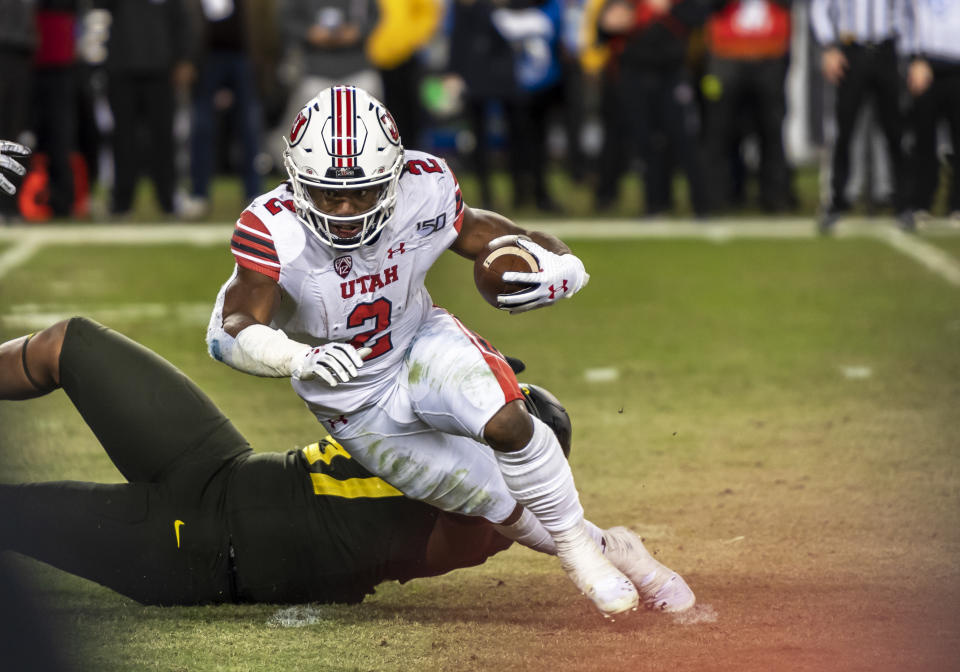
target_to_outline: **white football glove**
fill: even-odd
[[[501,278],[507,283],[533,284],[529,289],[515,293],[498,295],[498,307],[515,314],[548,305],[562,298],[570,298],[587,284],[589,277],[581,260],[573,254],[558,255],[527,239],[521,238],[516,242],[537,257],[541,269],[539,273],[505,272]]]
[[[22,156],[28,156],[32,153],[28,147],[12,141],[0,140],[0,168],[6,169],[20,176],[24,176],[26,171],[23,165],[7,155],[12,154]],[[8,194],[13,195],[16,191],[16,187],[7,177],[0,173],[0,187]]]
[[[349,344],[334,342],[312,348],[295,365],[291,374],[293,378],[304,381],[319,378],[331,387],[336,387],[339,382],[346,382],[359,376],[358,369],[364,364],[363,357],[370,354],[370,348],[363,347],[358,350]]]

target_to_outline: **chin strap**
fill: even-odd
[[[27,362],[27,345],[35,334],[35,332],[26,336],[21,349],[21,358],[23,370],[25,375],[28,380],[38,391],[43,392],[47,391],[34,379],[29,370]]]

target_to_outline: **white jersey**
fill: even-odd
[[[237,265],[262,273],[278,282],[283,295],[272,326],[285,332],[291,339],[311,345],[337,341],[373,348],[357,378],[332,388],[320,381],[292,381],[295,389],[321,421],[373,405],[394,382],[405,352],[433,304],[424,283],[427,272],[443,251],[453,245],[461,226],[464,208],[458,181],[442,159],[419,151],[406,151],[395,211],[375,242],[350,250],[338,250],[320,241],[295,215],[290,185],[285,183],[255,199],[238,220],[231,243]],[[224,290],[220,292],[213,320],[221,320]]]

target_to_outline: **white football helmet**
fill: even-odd
[[[354,249],[375,239],[393,213],[397,199],[398,183],[403,167],[403,149],[399,132],[393,117],[383,104],[364,90],[351,86],[335,86],[321,91],[300,110],[285,141],[284,163],[292,184],[295,210],[298,217],[322,242],[338,249]],[[373,207],[364,212],[347,216],[331,214],[318,209],[309,189],[317,187],[328,190],[379,189],[380,193]],[[351,229],[359,227],[359,232],[347,238],[337,236],[332,227]]]

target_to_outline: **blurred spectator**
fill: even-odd
[[[32,0],[0,0],[0,76],[0,138],[23,142],[28,139],[23,136],[29,125],[34,50],[36,46],[35,21],[34,15],[36,2]],[[0,201],[0,223],[19,217],[15,198],[2,197]],[[19,178],[11,178],[15,185],[19,184]]]
[[[508,42],[494,26],[492,15],[495,9],[507,6],[508,0],[454,0],[451,6],[452,18],[449,67],[465,84],[465,105],[468,121],[474,140],[471,151],[472,167],[476,174],[480,191],[480,208],[494,209],[490,180],[491,170],[490,162],[491,144],[490,140],[489,111],[494,104],[501,106],[508,123],[519,115],[519,89],[516,83],[513,54]],[[523,161],[518,152],[519,144],[510,143],[509,162],[514,181],[518,181],[518,167]]]
[[[550,195],[546,182],[546,171],[549,159],[547,147],[550,112],[563,110],[563,89],[561,81],[560,42],[563,9],[562,0],[511,0],[508,6],[495,9],[491,16],[495,28],[507,41],[513,51],[515,80],[519,91],[509,117],[509,141],[516,154],[513,173],[513,208],[517,209],[531,205],[544,212],[558,212],[562,210]]]
[[[957,155],[960,150],[960,2],[943,0],[918,0],[907,4],[904,29],[904,52],[911,56],[906,84],[912,97],[911,124],[915,139],[909,173],[912,179],[911,206],[917,210],[930,211],[939,182],[939,164],[937,153],[937,132],[940,121],[948,125],[952,149],[953,168],[951,172],[948,210],[953,218],[960,218],[960,166],[957,161]]]
[[[383,84],[384,102],[394,117],[398,127],[404,129],[404,143],[415,148],[421,147],[423,127],[421,122],[424,112],[420,103],[420,87],[423,70],[418,53],[429,41],[438,29],[443,9],[442,0],[379,0],[379,21],[366,43],[366,50],[370,62],[379,69]]]
[[[490,156],[493,151],[491,125],[494,112],[500,111],[507,130],[505,134],[515,209],[533,204],[542,211],[556,212],[560,209],[551,196],[546,183],[548,114],[553,110],[563,108],[559,46],[562,21],[562,0],[457,0],[452,7],[453,18],[450,39],[450,69],[464,81],[467,115],[474,140],[471,157],[481,191],[481,208],[494,208],[490,180]]]
[[[589,82],[581,64],[581,60],[585,46],[584,29],[584,20],[586,0],[562,0],[562,30],[560,43],[561,82],[562,90],[563,122],[566,145],[566,158],[567,170],[572,180],[579,182],[585,179],[587,170],[587,157],[583,146],[582,135],[585,123]]]
[[[268,28],[261,23],[252,23],[252,19],[260,19],[255,7],[265,3],[257,0],[193,0],[194,22],[200,29],[199,49],[196,58],[197,78],[193,89],[190,152],[191,191],[183,206],[183,215],[188,218],[203,217],[209,210],[209,195],[210,183],[215,171],[216,120],[221,109],[229,107],[240,146],[240,170],[246,199],[251,200],[261,193],[261,178],[257,165],[262,129],[261,107],[252,54],[253,35]]]
[[[893,191],[893,182],[884,135],[876,120],[877,114],[873,101],[869,101],[862,108],[855,125],[850,145],[850,171],[845,192],[846,202],[852,203],[864,198],[864,211],[870,217],[892,205]],[[909,189],[909,176],[905,188]]]
[[[755,129],[759,144],[759,194],[761,206],[768,211],[781,212],[791,208],[790,170],[786,161],[783,138],[786,109],[785,83],[789,62],[791,31],[790,0],[711,0],[712,12],[706,26],[707,63],[702,86],[705,103],[705,130],[704,135],[706,164],[712,171],[709,177],[711,212],[724,212],[734,203],[731,161],[739,162],[744,129]],[[744,112],[749,115],[750,125],[744,124]]]
[[[697,147],[700,123],[695,94],[686,60],[691,30],[705,21],[707,7],[702,0],[609,0],[600,14],[598,24],[601,33],[608,36],[611,55],[605,74],[608,84],[608,113],[597,194],[598,207],[603,208],[616,198],[619,178],[634,152],[639,151],[644,164],[645,214],[654,215],[673,209],[673,171],[675,164],[681,166],[689,183],[691,204],[695,213],[701,216],[705,211],[705,188]]]
[[[603,130],[602,145],[594,172],[596,176],[594,209],[598,212],[610,209],[618,199],[620,180],[626,169],[625,152],[619,151],[619,143],[614,142],[613,129],[618,127],[617,119],[620,114],[617,85],[616,68],[610,64],[611,51],[607,33],[600,30],[599,19],[606,5],[606,0],[585,0],[582,19],[580,64],[587,86],[598,87],[600,126]]]
[[[289,134],[290,125],[303,105],[321,90],[336,84],[350,84],[363,88],[379,99],[383,96],[382,78],[366,55],[366,43],[379,19],[377,0],[277,0],[284,65],[282,69],[289,88],[285,111],[280,118],[278,128],[270,132],[267,142],[268,150],[276,165],[282,167],[283,138]]]
[[[78,86],[75,47],[77,0],[39,0],[36,18],[38,45],[35,56],[35,68],[33,118],[37,137],[35,151],[46,156],[45,166],[48,179],[44,187],[46,204],[54,217],[66,217],[72,215],[74,200],[74,182],[71,155],[77,145],[77,92]]]
[[[849,207],[844,195],[850,171],[850,146],[858,113],[866,99],[872,95],[881,127],[885,137],[894,179],[894,206],[904,228],[913,228],[912,220],[907,209],[905,196],[904,165],[901,148],[902,120],[899,95],[900,89],[896,41],[902,18],[898,13],[896,3],[873,0],[811,0],[811,23],[815,37],[823,48],[821,65],[825,79],[836,87],[836,111],[837,135],[833,147],[829,202],[819,217],[818,226],[821,233],[831,232],[837,220]]]
[[[382,97],[382,80],[366,55],[365,43],[379,21],[376,0],[280,0],[280,11],[282,31],[288,47],[299,50],[302,70],[298,85],[292,93],[289,107],[295,112],[287,115],[287,122],[291,122],[302,105],[320,90],[339,83],[355,85],[366,90],[376,97]]]
[[[108,94],[114,121],[113,145],[114,167],[114,187],[111,211],[114,216],[125,217],[131,209],[141,168],[145,163],[150,171],[159,208],[167,215],[174,214],[175,175],[173,123],[175,92],[185,92],[195,74],[190,58],[193,29],[184,0],[96,0],[97,6],[110,12],[112,18],[107,47]]]

